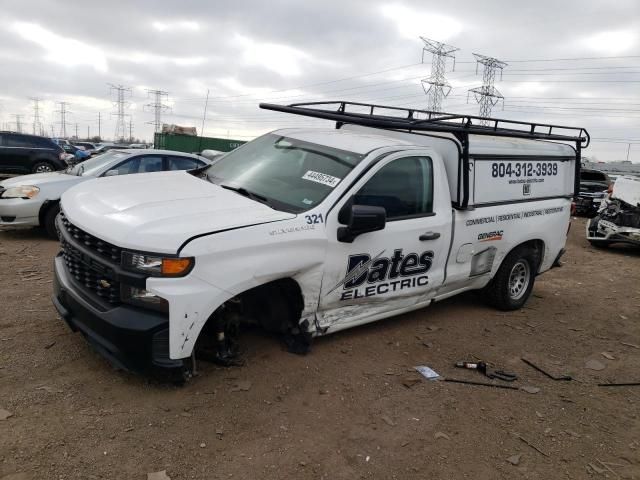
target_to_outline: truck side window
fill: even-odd
[[[430,157],[408,157],[393,161],[379,170],[360,190],[355,196],[354,203],[359,205],[380,206],[385,208],[388,220],[399,219],[424,215],[431,213],[433,204],[433,186],[432,163]]]

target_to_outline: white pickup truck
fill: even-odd
[[[265,108],[338,122],[335,129],[305,128],[278,130],[258,138],[223,156],[211,166],[191,171],[108,178],[76,186],[63,194],[58,222],[62,249],[55,260],[54,305],[72,329],[80,331],[113,364],[132,370],[150,372],[159,369],[183,376],[202,355],[224,364],[233,362],[232,341],[240,321],[252,322],[283,335],[292,350],[305,350],[311,338],[414,310],[465,291],[484,289],[483,298],[501,310],[519,309],[529,297],[537,275],[560,263],[569,229],[571,200],[578,184],[581,149],[588,144],[588,133],[582,129],[338,102],[334,104],[260,105]]]

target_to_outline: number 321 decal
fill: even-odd
[[[321,213],[317,214],[305,215],[306,223],[309,224],[322,224],[323,222],[323,217]]]

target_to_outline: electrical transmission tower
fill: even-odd
[[[43,99],[35,97],[30,97],[33,103],[33,135],[44,135],[43,131],[44,129],[40,116],[40,103]]]
[[[117,108],[116,117],[115,140],[123,139],[126,138],[126,119],[125,108],[129,104],[125,100],[125,93],[131,93],[131,88],[120,85],[109,84],[111,88],[111,90],[116,92],[116,100],[114,103]]]
[[[479,117],[490,117],[492,109],[501,99],[504,103],[504,97],[494,86],[496,71],[500,69],[500,77],[502,80],[502,71],[508,64],[495,58],[473,53],[476,60],[476,74],[479,64],[483,64],[483,85],[469,90],[469,92],[473,93],[476,100],[480,105]],[[481,124],[486,125],[490,122],[481,120]]]
[[[11,115],[15,118],[16,130],[18,133],[22,133],[22,114],[13,114]]]
[[[60,114],[60,138],[67,138],[67,129],[66,131],[67,123],[67,114],[72,113],[66,107],[70,104],[67,102],[57,102],[61,109],[56,112]]]
[[[154,132],[157,133],[161,131],[162,124],[161,119],[161,113],[170,110],[169,106],[163,103],[163,99],[168,100],[168,92],[159,90],[147,90],[149,96],[153,95],[154,100],[153,103],[146,104],[145,107],[152,108],[154,113],[154,120],[151,122],[146,122],[154,125]]]
[[[431,62],[432,66],[431,71],[431,75],[427,78],[421,80],[422,87],[427,96],[427,110],[437,112],[442,111],[442,101],[451,92],[451,87],[446,81],[445,74],[446,60],[448,57],[453,59],[453,69],[455,69],[455,58],[454,53],[458,48],[439,42],[422,37],[419,37],[424,43],[422,54],[422,63],[425,63],[425,53],[431,53],[432,57]]]

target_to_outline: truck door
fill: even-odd
[[[374,320],[391,312],[398,311],[429,301],[443,282],[451,232],[451,210],[448,187],[441,158],[430,151],[412,150],[389,155],[377,163],[360,179],[356,182],[326,216],[328,245],[318,310],[318,321],[321,328],[329,327],[334,330]],[[350,243],[338,240],[337,231],[342,225],[338,219],[341,208],[350,208],[351,203],[357,205],[378,206],[386,209],[386,224],[384,229],[359,235]]]

